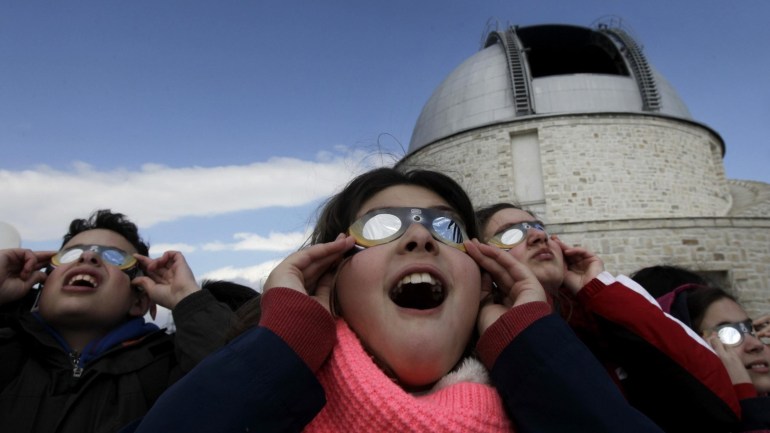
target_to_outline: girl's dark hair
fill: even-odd
[[[69,230],[63,237],[61,248],[74,237],[80,233],[91,230],[98,229],[104,229],[112,231],[120,235],[128,241],[136,250],[141,255],[147,256],[149,251],[149,243],[142,240],[139,235],[137,226],[133,223],[124,215],[120,213],[114,213],[107,209],[101,209],[91,214],[88,219],[75,219],[70,223]]]
[[[688,290],[687,297],[687,307],[691,322],[691,327],[697,332],[702,332],[701,326],[707,309],[715,302],[724,299],[728,299],[738,304],[738,302],[736,298],[721,288],[702,286],[694,289]]]
[[[350,225],[355,221],[357,213],[365,202],[380,191],[393,186],[406,185],[422,187],[436,193],[449,204],[462,220],[469,238],[478,238],[478,230],[471,201],[460,185],[448,176],[437,172],[425,170],[416,170],[403,172],[393,168],[380,168],[365,173],[355,178],[340,192],[328,200],[322,209],[309,240],[310,244],[324,243],[334,241],[339,234],[347,232]]]
[[[477,223],[481,232],[483,232],[493,215],[504,209],[515,209],[524,211],[535,217],[534,213],[528,210],[524,209],[520,206],[512,203],[505,202],[501,202],[481,208],[476,211],[476,215]]]

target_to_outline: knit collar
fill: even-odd
[[[476,380],[479,375],[472,369],[484,367],[477,361],[467,361],[457,372],[449,374],[436,385],[431,392],[418,396],[407,393],[383,373],[374,363],[364,349],[356,336],[343,320],[339,319],[337,323],[337,343],[329,359],[318,372],[318,378],[326,393],[327,402],[324,408],[304,431],[309,432],[380,432],[384,431],[417,432],[431,431],[485,433],[513,431],[498,394],[492,386],[468,380]]]

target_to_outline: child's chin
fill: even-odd
[[[418,390],[429,388],[438,381],[450,371],[452,366],[445,367],[434,361],[430,362],[424,362],[423,365],[413,362],[403,368],[393,370],[394,376],[398,379],[398,383],[405,389]]]

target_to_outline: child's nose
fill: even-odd
[[[527,239],[527,244],[534,244],[540,242],[547,242],[547,232],[534,228],[528,228],[526,233]]]
[[[92,251],[86,251],[81,254],[78,260],[79,263],[87,263],[95,265],[101,264],[100,258],[98,254]]]
[[[411,225],[404,234],[401,240],[401,246],[405,251],[414,252],[423,252],[434,253],[438,252],[438,246],[437,242],[433,237],[429,230],[420,224],[411,224]]]
[[[743,344],[743,350],[749,353],[759,352],[765,349],[764,345],[761,340],[758,339],[755,335],[751,334],[745,334],[745,340]]]

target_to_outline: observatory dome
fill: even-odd
[[[409,148],[409,154],[436,141],[471,129],[527,118],[575,113],[647,113],[692,120],[688,109],[673,88],[647,61],[640,47],[625,29],[600,24],[595,28],[566,25],[513,26],[503,31],[490,32],[482,49],[457,67],[437,88],[424,106],[414,129]]]

